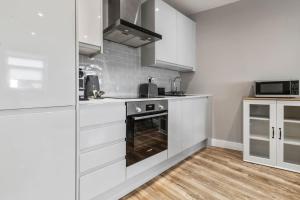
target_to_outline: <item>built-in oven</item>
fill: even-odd
[[[168,146],[168,101],[164,100],[154,101],[126,102],[127,110],[127,117],[126,122],[127,126],[126,135],[126,166],[130,166],[152,156],[167,150]]]

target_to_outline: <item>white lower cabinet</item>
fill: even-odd
[[[121,161],[103,168],[99,170],[89,174],[81,177],[80,180],[80,200],[90,200],[97,196],[114,187],[120,184],[125,181],[126,167],[126,159]]]
[[[207,96],[202,98],[190,98],[170,100],[169,103],[169,117],[168,148],[168,158],[172,157],[189,148],[207,139],[207,135],[208,113],[208,100]]]
[[[247,161],[294,171],[300,172],[300,101],[286,101],[273,99],[275,100],[244,100],[244,160]]]
[[[63,108],[35,109],[22,110],[4,111],[0,112],[0,156],[1,160],[0,169],[0,199],[3,200],[62,200],[75,200],[75,136],[75,107],[65,107]]]
[[[80,169],[79,192],[80,200],[90,200],[99,196],[125,181],[126,173],[126,162],[125,158],[126,154],[126,145],[125,141],[126,135],[126,123],[125,125],[126,114],[125,103],[104,103],[95,105],[91,104],[87,105],[80,105],[80,153],[79,157]]]

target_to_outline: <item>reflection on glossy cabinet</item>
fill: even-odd
[[[264,100],[246,100],[244,103],[244,160],[251,162],[277,167],[284,169],[300,172],[300,105],[299,101]]]
[[[75,4],[75,0],[66,0],[62,1],[58,0],[44,1],[28,0],[24,1],[14,0],[0,0],[0,25],[1,29],[0,34],[0,64],[1,68],[0,79],[0,91],[1,95],[0,104],[0,109],[10,109],[57,106],[75,105]]]
[[[103,50],[103,13],[102,9],[103,5],[103,0],[79,0],[78,3],[78,27],[80,47],[79,50],[81,54],[89,55],[92,54],[96,53],[100,51],[102,52]]]

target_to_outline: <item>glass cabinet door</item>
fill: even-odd
[[[291,170],[300,171],[300,102],[291,102],[283,101],[278,103],[277,109],[278,133],[278,147],[277,151],[278,159],[278,165],[283,168],[289,169]]]
[[[271,165],[276,163],[276,127],[276,101],[264,101],[260,100],[258,101],[244,101],[244,146],[245,144],[244,153],[244,159],[251,162],[255,162],[263,164],[267,164]]]

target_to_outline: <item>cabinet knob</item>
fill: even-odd
[[[142,109],[140,107],[136,107],[136,112],[138,113],[142,112]]]

